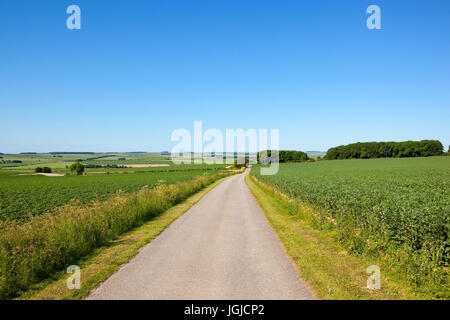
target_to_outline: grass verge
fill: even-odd
[[[227,177],[229,173],[210,176],[202,176],[189,181],[176,183],[171,185],[160,185],[151,189],[143,189],[136,193],[123,195],[119,194],[104,202],[95,202],[86,207],[68,206],[62,207],[57,214],[48,214],[34,218],[26,223],[9,225],[2,232],[0,239],[0,298],[5,299],[13,298],[30,289],[39,289],[62,276],[66,267],[70,265],[82,265],[102,252],[111,259],[100,269],[101,259],[95,263],[100,270],[91,269],[82,271],[84,278],[83,289],[94,285],[106,277],[134,254],[139,247],[153,238],[178,216],[170,210],[163,214],[169,208],[181,202],[219,179]],[[125,233],[141,226],[141,237],[136,237],[131,234],[121,237]],[[127,245],[116,252],[112,248],[117,245]],[[82,296],[81,292],[70,294],[75,297]],[[183,210],[175,212],[183,213]]]
[[[192,196],[185,201],[169,209],[156,218],[114,240],[107,246],[96,249],[92,254],[81,260],[78,265],[81,269],[81,289],[77,290],[69,290],[66,285],[67,278],[70,276],[64,272],[59,272],[52,278],[35,285],[27,291],[21,295],[18,299],[42,300],[81,299],[87,296],[90,291],[108,278],[120,268],[122,264],[126,263],[139,252],[140,248],[147,244],[163,231],[175,220],[188,210],[213,188],[223,181],[226,177],[216,180],[216,181]]]
[[[336,240],[336,231],[333,227],[318,229],[314,226],[316,222],[312,210],[293,201],[252,177],[251,175],[247,175],[246,182],[286,250],[296,265],[302,278],[306,281],[318,298],[323,299],[425,299],[430,297],[420,295],[406,282],[384,269],[385,263],[379,259],[351,254]],[[381,266],[381,290],[367,290],[367,280],[370,274],[366,273],[367,268],[372,265]]]

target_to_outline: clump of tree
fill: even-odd
[[[101,164],[87,164],[83,166],[86,168],[120,168],[123,166],[116,164],[105,164],[107,165]]]
[[[52,172],[51,168],[47,167],[36,167],[35,170],[36,173],[52,173]]]
[[[308,156],[305,152],[292,150],[280,150],[279,152],[278,150],[279,156],[279,163],[296,162],[302,162],[310,160]],[[266,153],[267,157],[271,157],[271,150],[266,150],[268,151],[264,151],[258,152],[257,157],[257,161],[260,162],[260,156],[262,152]]]
[[[280,150],[279,153],[279,161],[280,163],[293,162],[300,162],[304,161],[309,160],[308,156],[305,152],[292,150]]]
[[[78,161],[74,163],[70,166],[70,168],[71,172],[75,172],[78,175],[82,175],[85,170],[85,166],[80,162]]]
[[[330,148],[327,152],[325,159],[331,160],[334,159],[364,159],[390,157],[423,157],[434,156],[443,154],[443,147],[440,141],[434,140],[423,140],[421,141],[389,142],[371,142],[357,143]]]
[[[23,162],[20,160],[1,160],[0,163],[5,164],[18,164]]]
[[[77,154],[95,154],[95,152],[49,152],[49,154],[64,154],[68,155]]]

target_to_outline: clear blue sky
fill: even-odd
[[[361,141],[391,141],[439,139],[447,150],[450,140],[450,1],[377,1],[274,1],[252,0],[108,1],[34,1],[0,0],[0,152],[101,151],[170,150],[174,144],[169,138],[173,130],[179,128],[193,129],[193,120],[202,120],[205,128],[280,128],[280,144],[283,149],[324,150],[337,145]],[[82,30],[66,29],[66,8],[71,4],[78,4],[82,11]],[[382,30],[368,30],[366,9],[372,3],[381,7]]]

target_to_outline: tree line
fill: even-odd
[[[0,163],[3,164],[15,164],[22,163],[22,161],[20,160],[1,160]]]
[[[361,142],[345,145],[335,147],[328,150],[325,159],[329,160],[336,159],[363,159],[389,157],[423,157],[434,156],[443,154],[443,147],[440,141],[436,140],[422,140],[420,141],[388,142]]]
[[[97,154],[94,152],[49,152],[49,154],[63,154],[67,155],[78,154]]]
[[[310,160],[308,156],[305,152],[292,150],[279,150],[279,163],[296,162],[300,162]],[[260,154],[264,152],[269,158],[271,155],[271,150],[266,150],[268,151],[264,151],[258,152],[257,157],[257,161],[260,162]]]

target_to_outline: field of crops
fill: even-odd
[[[0,164],[0,221],[27,220],[31,217],[53,209],[74,200],[84,205],[92,200],[104,200],[120,190],[124,192],[133,192],[145,186],[152,187],[158,183],[170,184],[180,181],[185,181],[201,175],[211,175],[223,170],[226,165],[196,165],[192,164],[174,165],[170,160],[170,155],[162,155],[158,153],[61,153],[31,154],[7,154],[1,155],[3,163]],[[75,160],[80,160],[85,165],[97,165],[92,168],[86,168],[83,176],[74,176],[69,167]],[[51,168],[52,173],[66,176],[52,177],[33,175],[34,171],[37,166]],[[111,167],[111,165],[122,165],[127,166],[136,165],[164,164],[166,166],[156,167]]]
[[[25,220],[31,215],[37,215],[67,203],[73,198],[83,204],[95,199],[103,200],[120,190],[127,192],[135,191],[145,186],[152,187],[159,182],[168,184],[180,181],[185,181],[201,175],[218,173],[218,170],[204,170],[187,167],[185,171],[169,172],[159,172],[162,168],[158,170],[148,170],[136,173],[107,174],[80,176],[50,177],[30,175],[19,175],[15,172],[0,170],[0,220]]]
[[[331,217],[337,223],[340,239],[348,244],[353,252],[359,253],[366,252],[378,253],[387,251],[392,246],[405,249],[405,254],[416,253],[418,258],[417,267],[426,270],[447,265],[449,257],[450,209],[450,157],[432,157],[430,158],[391,158],[367,160],[334,160],[304,163],[281,164],[278,174],[271,176],[260,176],[258,165],[253,168],[252,173],[260,180],[275,187],[279,191],[312,207],[322,216]]]
[[[15,154],[1,155],[0,180],[0,299],[15,297],[32,283],[44,279],[77,259],[81,258],[120,235],[156,217],[164,211],[217,180],[234,173],[224,169],[227,165],[190,164],[174,165],[167,156],[159,153],[79,153],[62,154]],[[76,172],[71,172],[70,167],[75,162],[80,162],[86,167],[78,176]],[[37,167],[47,167],[51,172],[36,172]],[[159,163],[164,166],[150,166]]]
[[[115,195],[104,201],[93,202],[88,206],[77,206],[72,205],[60,207],[52,214],[45,214],[30,219],[26,222],[11,222],[2,226],[0,234],[0,299],[10,299],[16,297],[28,289],[34,284],[50,277],[61,271],[65,271],[68,266],[92,253],[94,249],[110,244],[117,237],[158,217],[171,207],[181,202],[210,184],[234,173],[229,171],[223,172],[213,175],[202,175],[190,180],[168,185],[162,184],[151,188],[144,188],[134,193]],[[175,177],[179,173],[170,173]]]

